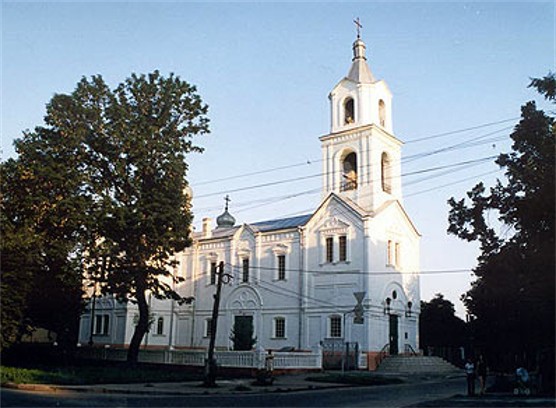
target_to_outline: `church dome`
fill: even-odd
[[[217,218],[217,228],[230,228],[234,226],[235,224],[235,219],[226,209],[225,212],[219,216]]]
[[[228,212],[228,202],[230,201],[228,196],[226,196],[225,201],[226,199],[226,204],[224,213],[217,217],[217,228],[230,228],[234,226],[236,221],[234,217]]]

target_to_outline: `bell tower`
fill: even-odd
[[[402,200],[401,181],[401,142],[393,134],[391,103],[392,95],[385,81],[375,79],[367,63],[366,46],[360,36],[359,30],[361,26],[357,20],[357,38],[352,45],[353,53],[352,63],[348,74],[329,93],[331,120],[330,133],[320,137],[323,162],[323,198],[332,191],[353,201],[366,211],[373,212],[388,200]]]

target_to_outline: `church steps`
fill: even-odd
[[[461,369],[458,368],[439,357],[431,356],[407,356],[399,355],[397,356],[389,356],[381,363],[377,370],[377,373],[424,373],[431,374],[435,373],[439,374],[462,373]]]

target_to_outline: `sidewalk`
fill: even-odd
[[[515,396],[510,393],[488,393],[482,396],[469,397],[464,395],[457,395],[449,398],[423,402],[405,408],[440,408],[451,407],[455,408],[498,407],[510,408],[515,407],[548,408],[552,408],[556,407],[556,402],[555,398],[540,396]]]
[[[253,378],[233,379],[222,379],[216,381],[218,387],[212,388],[204,387],[201,381],[162,383],[109,384],[89,385],[52,385],[30,384],[6,384],[5,388],[10,388],[31,391],[53,392],[54,393],[64,391],[104,393],[131,394],[168,395],[187,395],[202,394],[206,395],[217,394],[273,392],[284,392],[345,387],[354,387],[350,384],[326,383],[305,380],[308,376],[315,377],[323,374],[294,374],[277,376],[273,384],[264,386],[254,385],[255,381]]]

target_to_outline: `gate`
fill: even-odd
[[[358,342],[344,342],[343,339],[326,339],[322,341],[323,362],[322,360],[323,369],[334,370],[354,370],[358,369],[359,347]]]

